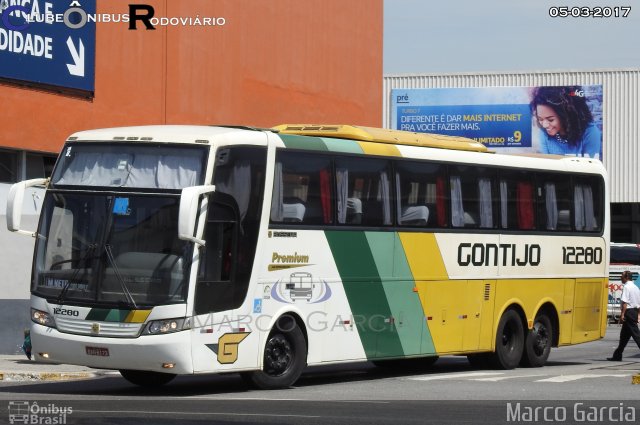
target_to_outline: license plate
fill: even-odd
[[[87,346],[86,349],[86,353],[87,355],[96,356],[102,356],[104,357],[109,356],[109,352],[108,348],[96,347],[91,347]]]

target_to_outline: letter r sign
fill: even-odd
[[[129,30],[137,30],[137,26],[136,21],[142,21],[144,24],[147,30],[155,30],[156,28],[152,25],[151,20],[154,16],[155,12],[153,6],[144,4],[129,4]],[[138,14],[139,11],[145,11],[145,14]]]

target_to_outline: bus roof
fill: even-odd
[[[338,138],[371,142],[437,148],[444,149],[483,152],[490,152],[485,145],[468,138],[426,133],[422,133],[349,125],[283,124],[273,127],[273,130],[286,134],[322,137]]]
[[[181,143],[186,143],[190,144],[197,143],[210,143],[215,137],[240,131],[248,131],[252,129],[248,128],[192,125],[149,125],[143,126],[118,127],[88,130],[76,132],[67,138],[68,141],[140,142]]]
[[[127,142],[148,142],[169,143],[210,144],[219,139],[225,144],[232,144],[238,142],[247,143],[249,134],[270,131],[286,135],[315,137],[319,139],[330,138],[340,144],[341,138],[344,142],[373,143],[381,147],[394,145],[404,147],[402,156],[420,159],[452,160],[446,151],[459,151],[454,160],[463,163],[483,162],[511,167],[558,169],[560,161],[566,170],[591,173],[606,174],[600,161],[589,158],[530,153],[522,154],[495,154],[480,143],[467,138],[425,133],[419,133],[351,125],[326,125],[284,124],[268,129],[261,129],[249,127],[227,126],[179,125],[156,125],[121,127],[89,130],[77,132],[68,137],[66,141]],[[312,142],[306,149],[317,149]],[[475,156],[483,153],[493,153],[490,155]]]

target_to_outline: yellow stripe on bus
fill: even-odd
[[[150,314],[152,310],[131,310],[127,316],[124,321],[126,323],[144,323]]]
[[[388,144],[384,144],[358,141],[358,143],[362,149],[365,154],[385,156],[400,157],[402,156],[400,152],[396,146]]]
[[[440,250],[434,234],[408,232],[398,234],[403,246],[408,263],[415,281],[424,280],[448,280],[449,278],[444,263],[442,259]]]

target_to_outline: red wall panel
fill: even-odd
[[[154,7],[156,17],[222,17],[226,21],[224,26],[158,26],[155,31],[147,31],[140,22],[136,31],[129,30],[126,23],[98,23],[96,31],[96,67],[95,98],[88,100],[27,88],[0,84],[0,147],[57,152],[68,134],[82,129],[145,124],[236,124],[268,126],[286,122],[323,122],[380,125],[382,97],[382,0],[216,0],[144,0]],[[129,0],[98,0],[98,13],[128,13]]]

